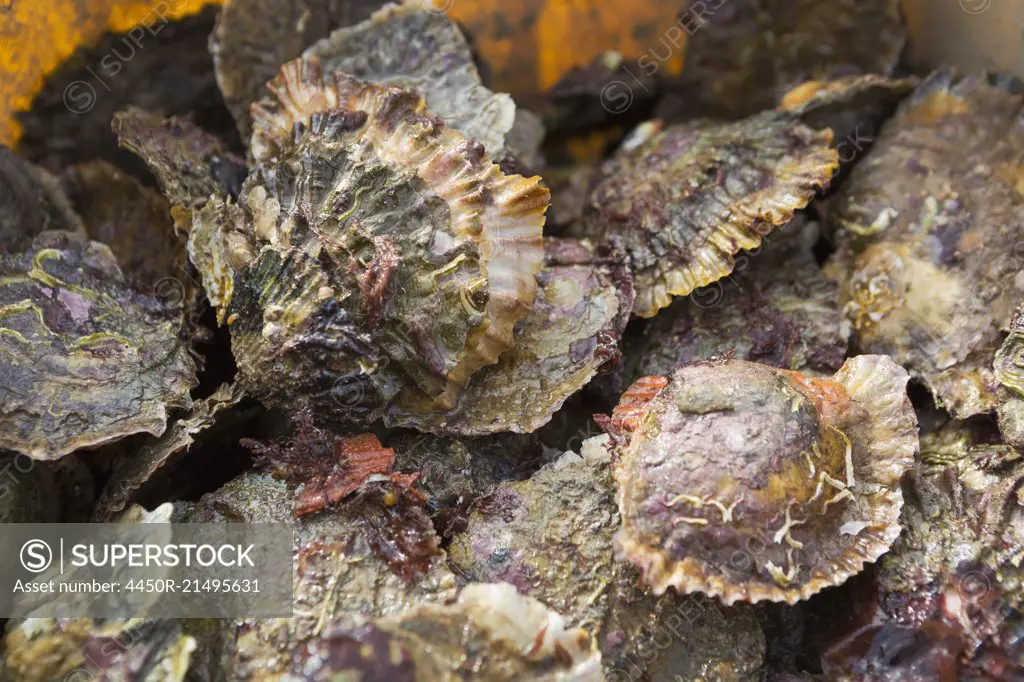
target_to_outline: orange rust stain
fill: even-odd
[[[0,119],[0,144],[13,145],[20,136],[20,128],[13,117],[16,112],[27,109],[44,82],[45,75],[56,69],[81,45],[95,44],[105,31],[124,32],[137,25],[155,26],[165,21],[176,20],[194,13],[207,4],[221,4],[217,0],[0,0]]]

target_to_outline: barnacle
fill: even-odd
[[[0,375],[0,445],[38,459],[56,459],[77,449],[108,443],[141,431],[161,435],[171,409],[190,407],[189,390],[196,385],[195,364],[180,334],[181,314],[160,300],[128,288],[109,248],[68,232],[47,232],[38,236],[28,252],[0,257]]]
[[[357,616],[383,616],[400,613],[425,600],[441,600],[455,596],[455,577],[446,566],[444,553],[437,549],[438,539],[428,521],[424,521],[393,486],[384,482],[368,482],[353,498],[326,513],[312,514],[296,520],[293,571],[294,614],[293,618],[249,619],[226,624],[211,647],[222,657],[218,668],[232,670],[240,680],[279,680],[288,670],[297,649],[332,628],[351,624]],[[192,523],[240,521],[250,523],[277,522],[294,516],[295,496],[288,483],[266,474],[249,472],[193,503],[182,503],[176,508],[177,519]],[[402,570],[404,559],[412,559],[411,571]],[[402,550],[411,551],[415,556],[403,556]]]
[[[505,483],[474,504],[466,531],[454,537],[449,552],[451,565],[473,580],[510,582],[523,592],[551,606],[573,624],[591,631],[600,645],[607,679],[625,682],[642,679],[671,679],[674,674],[686,679],[702,670],[717,670],[723,679],[743,679],[755,673],[764,657],[764,641],[752,610],[737,607],[723,608],[702,597],[670,594],[655,598],[639,587],[635,568],[614,558],[613,535],[619,524],[606,435],[585,440],[581,455],[569,452],[522,482]]]
[[[494,362],[513,342],[513,326],[532,306],[543,256],[541,233],[549,193],[538,180],[505,175],[484,157],[482,148],[429,115],[422,99],[410,92],[360,81],[341,74],[323,77],[315,61],[298,61],[287,64],[270,87],[281,99],[273,110],[253,108],[258,127],[272,120],[281,132],[294,129],[294,137],[273,139],[277,147],[252,143],[255,158],[266,159],[245,180],[240,205],[211,200],[197,216],[188,247],[221,320],[229,323],[242,385],[266,402],[296,408],[315,406],[321,415],[342,419],[374,418],[382,407],[395,401],[406,411],[426,412],[449,408],[473,372]]]
[[[587,632],[566,626],[562,617],[535,599],[519,595],[509,584],[471,584],[462,589],[453,604],[423,603],[405,613],[334,630],[298,650],[289,680],[319,682],[342,679],[427,680],[439,682],[596,682],[602,681],[601,656]]]
[[[210,37],[210,46],[217,82],[225,102],[235,119],[242,138],[248,142],[250,134],[249,107],[263,96],[265,84],[275,76],[283,64],[300,56],[305,49],[337,28],[354,24],[368,18],[372,12],[383,4],[383,0],[231,0],[220,12],[214,32]]]
[[[603,364],[618,355],[617,342],[628,321],[633,299],[632,283],[623,252],[570,239],[548,239],[545,245],[545,265],[537,276],[538,288],[532,310],[520,321],[516,331],[516,345],[501,355],[497,363],[476,373],[462,392],[454,410],[425,415],[395,413],[391,419],[396,425],[449,434],[474,435],[506,431],[530,433],[549,421],[566,399],[591,380]]]
[[[81,220],[72,208],[60,185],[59,181],[46,171],[16,156],[6,147],[0,145],[0,252],[18,252],[29,248],[36,235],[42,231],[51,230],[84,232]]]
[[[818,234],[817,225],[798,218],[766,237],[758,250],[740,255],[732,274],[675,302],[656,316],[640,336],[628,340],[623,351],[625,357],[622,376],[616,384],[626,387],[639,377],[668,374],[679,365],[712,358],[732,357],[811,374],[833,374],[845,360],[849,327],[841,313],[838,285],[823,276],[811,249]]]
[[[995,378],[1002,385],[997,412],[1000,429],[1004,440],[1018,448],[1024,448],[1024,306],[1020,306],[1015,313],[1011,321],[1009,333],[995,356],[993,368]]]
[[[483,85],[475,65],[470,47],[458,26],[442,12],[432,11],[420,1],[402,5],[389,4],[358,25],[338,30],[309,48],[304,54],[321,60],[326,71],[341,71],[361,79],[418,92],[425,100],[430,111],[463,135],[481,144],[490,158],[498,162],[508,155],[518,158],[528,167],[536,167],[541,163],[538,148],[543,137],[543,127],[535,115],[517,108],[509,95],[493,93]]]
[[[912,463],[917,447],[917,421],[905,392],[908,374],[884,356],[861,356],[848,360],[833,379],[819,379],[740,360],[702,362],[681,367],[668,378],[652,377],[639,380],[625,395],[606,425],[620,440],[614,468],[622,527],[616,537],[618,552],[640,568],[645,582],[659,595],[671,586],[682,592],[698,591],[721,598],[725,603],[766,600],[793,603],[827,587],[841,583],[886,551],[899,534],[900,476]]]
[[[612,159],[603,165],[599,182],[593,190],[578,231],[596,237],[619,236],[631,259],[637,293],[633,314],[649,318],[670,303],[673,296],[686,295],[729,274],[735,265],[734,254],[743,249],[755,249],[772,229],[789,221],[814,195],[815,187],[826,183],[837,166],[837,153],[828,147],[832,137],[829,130],[815,132],[786,114],[767,112],[736,123],[724,124],[697,122],[673,126],[658,132],[655,125],[643,130],[647,137],[628,140]]]
[[[898,0],[843,0],[825,3],[809,0],[782,2],[775,0],[736,0],[709,2],[689,1],[690,9],[681,16],[688,18],[690,32],[679,100],[672,105],[686,115],[737,118],[775,107],[785,92],[807,80],[826,81],[857,74],[891,74],[906,42]]]
[[[843,300],[859,346],[864,352],[889,354],[929,388],[939,405],[961,419],[996,408],[996,384],[991,364],[1002,340],[1000,331],[1021,299],[1021,239],[1024,234],[1024,189],[1021,160],[1024,153],[1024,95],[1014,94],[1008,85],[994,78],[970,77],[959,80],[941,71],[925,81],[886,124],[868,156],[856,165],[830,211],[830,224],[839,248],[831,267],[843,288]]]

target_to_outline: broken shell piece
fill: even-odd
[[[214,31],[209,40],[217,82],[226,104],[231,111],[243,140],[248,141],[250,134],[249,106],[265,94],[265,84],[275,76],[283,64],[300,56],[302,52],[316,41],[326,37],[336,28],[351,25],[368,18],[383,2],[378,0],[233,0],[221,9]]]
[[[889,75],[896,66],[906,39],[898,0],[845,0],[824,4],[811,0],[732,0],[714,3],[689,0],[687,9],[680,14],[680,24],[689,32],[681,91],[658,115],[672,111],[677,117],[710,116],[737,118],[775,107],[785,92],[807,80],[826,81],[845,76],[864,74]]]
[[[830,130],[815,132],[787,115],[770,112],[731,124],[694,123],[674,126],[658,132],[656,125],[635,141],[629,140],[601,170],[601,178],[592,192],[577,232],[600,239],[619,237],[631,260],[637,293],[633,314],[649,318],[670,303],[673,296],[683,296],[732,272],[737,251],[759,247],[763,237],[792,218],[830,178],[837,165],[837,153],[828,147],[832,139]]]
[[[158,299],[129,289],[108,247],[67,232],[47,232],[38,236],[29,251],[18,255],[0,256],[0,376],[0,446],[40,459],[57,459],[77,449],[102,445],[136,433],[163,434],[170,411],[191,406],[189,391],[197,384],[195,364],[181,335],[182,316]]]
[[[507,154],[516,157],[529,168],[536,168],[541,161],[538,149],[543,137],[543,126],[534,114],[517,109],[510,95],[493,93],[482,84],[470,47],[458,26],[444,13],[418,2],[402,5],[388,5],[373,14],[371,18],[355,26],[339,29],[307,50],[303,57],[320,59],[326,72],[341,71],[357,78],[417,92],[424,98],[430,111],[463,135],[481,144],[491,159],[499,163]]]
[[[581,456],[569,451],[525,481],[505,483],[473,505],[466,531],[455,536],[449,548],[450,564],[471,580],[510,582],[524,594],[540,600],[565,616],[568,622],[591,631],[600,645],[607,680],[622,682],[650,679],[666,682],[676,675],[688,680],[709,669],[717,670],[723,679],[746,679],[759,671],[765,655],[765,643],[753,610],[747,607],[722,608],[701,595],[676,595],[674,591],[657,598],[639,586],[637,572],[630,564],[614,560],[613,536],[620,523],[614,496],[607,434],[584,441]]]
[[[516,345],[501,355],[497,363],[476,373],[459,396],[456,408],[450,412],[425,415],[392,412],[388,419],[391,424],[444,434],[479,435],[500,432],[531,433],[549,421],[565,400],[589,382],[604,363],[618,357],[618,341],[628,321],[633,299],[632,282],[624,252],[609,246],[595,246],[586,241],[567,239],[548,239],[545,243],[545,265],[537,276],[538,290],[531,312],[520,321],[516,329]]]
[[[519,595],[513,586],[506,584],[474,584],[466,586],[452,604],[424,603],[406,613],[331,632],[297,650],[290,680],[321,682],[338,679],[427,680],[434,682],[596,682],[603,680],[600,654],[587,631],[567,627],[562,617],[537,600]]]
[[[624,360],[621,380],[615,382],[615,396],[639,377],[668,374],[681,364],[716,358],[733,357],[815,375],[830,375],[840,368],[845,359],[850,330],[841,310],[838,285],[824,277],[812,250],[818,234],[817,225],[798,218],[765,238],[759,250],[739,255],[732,274],[675,302],[657,315],[639,336],[628,340],[623,351]]]
[[[1020,306],[1014,315],[1010,325],[1010,331],[996,355],[993,368],[995,377],[1002,387],[997,412],[1000,430],[1005,441],[1018,448],[1024,449],[1024,306]]]
[[[111,124],[121,147],[134,153],[144,161],[157,179],[165,197],[171,205],[176,226],[185,233],[190,229],[193,211],[202,207],[212,197],[224,198],[237,195],[246,171],[245,162],[230,152],[222,141],[185,119],[171,118],[167,120],[133,107],[115,115]]]
[[[659,595],[671,586],[682,592],[700,591],[726,602],[767,600],[793,603],[846,580],[885,552],[899,534],[900,476],[912,464],[917,447],[917,421],[905,391],[908,374],[885,356],[861,356],[848,360],[831,381],[738,360],[697,363],[679,368],[653,396],[637,402],[624,395],[624,410],[612,418],[611,431],[620,439],[614,468],[622,526],[616,537],[618,551],[642,571],[645,582]]]
[[[43,231],[54,230],[73,232],[84,234],[84,227],[61,188],[59,181],[46,171],[14,155],[7,147],[0,145],[0,252],[19,252],[29,248],[36,235]]]
[[[992,362],[1002,340],[1001,331],[1021,299],[1021,241],[1024,236],[1024,115],[1024,96],[996,78],[977,76],[958,80],[940,71],[925,81],[886,124],[869,154],[854,167],[828,213],[838,249],[829,268],[843,287],[843,301],[859,348],[866,352],[889,354],[931,390],[937,404],[960,419],[996,409],[998,384],[992,374]]]
[[[543,256],[542,229],[549,196],[539,179],[505,175],[484,157],[480,147],[431,116],[415,93],[359,81],[340,74],[325,79],[313,64],[297,61],[285,66],[274,90],[282,99],[275,115],[256,107],[295,137],[245,180],[241,207],[213,201],[201,211],[189,244],[221,319],[229,323],[241,383],[264,402],[298,411],[308,406],[325,419],[374,419],[382,407],[395,400],[410,413],[450,409],[468,378],[513,345],[513,326],[532,306]],[[314,113],[305,125],[308,102],[330,102],[327,113]]]

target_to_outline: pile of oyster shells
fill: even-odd
[[[0,451],[10,483],[0,497],[0,521],[294,522],[294,617],[229,621],[30,619],[7,622],[0,679],[146,682],[245,680],[575,681],[1024,680],[1024,222],[1024,84],[1002,74],[909,73],[900,64],[905,38],[897,0],[682,2],[680,21],[692,19],[682,78],[655,80],[625,113],[606,100],[621,77],[608,58],[577,72],[530,111],[486,86],[465,33],[431,3],[236,0],[177,26],[186,35],[209,32],[210,61],[189,57],[190,78],[153,75],[154,62],[174,59],[174,41],[161,45],[91,118],[54,110],[47,98],[120,37],[78,54],[44,86],[18,150],[0,149]],[[617,142],[605,155],[569,159],[563,150],[597,132]],[[221,118],[191,113],[214,79],[223,102]]]

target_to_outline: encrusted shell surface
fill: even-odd
[[[993,366],[995,379],[1001,384],[997,414],[1002,437],[1013,446],[1024,449],[1024,306],[1020,306],[1015,313],[1011,321],[1009,333],[996,354]]]
[[[304,56],[320,58],[326,71],[341,71],[358,78],[418,92],[425,100],[430,111],[465,136],[483,145],[489,157],[498,162],[508,155],[517,157],[530,168],[540,164],[539,147],[544,129],[535,116],[524,110],[518,110],[509,94],[492,92],[483,85],[473,59],[471,48],[457,25],[443,12],[432,10],[428,0],[400,5],[387,5],[361,24],[336,31],[307,50]]]
[[[775,107],[784,92],[807,80],[826,80],[858,74],[890,74],[900,57],[906,38],[900,14],[899,0],[841,0],[825,3],[814,0],[720,0],[714,3],[691,0],[679,19],[689,33],[679,106],[688,115],[737,118]]]
[[[291,618],[251,619],[227,623],[218,634],[219,641],[203,643],[217,653],[219,670],[231,670],[237,680],[279,681],[289,668],[298,648],[314,640],[327,629],[351,624],[357,616],[381,616],[400,613],[425,600],[442,600],[456,596],[456,581],[440,551],[423,571],[404,578],[391,568],[383,553],[389,549],[381,545],[400,506],[388,506],[386,496],[378,494],[377,484],[371,484],[353,499],[329,512],[309,515],[296,520],[293,571],[295,617]],[[295,494],[285,482],[264,474],[246,473],[195,503],[182,503],[176,508],[177,521],[196,523],[226,522],[271,523],[294,517]],[[431,529],[426,542],[436,542]]]
[[[670,378],[650,377],[639,380],[623,397],[608,426],[621,439],[613,466],[622,526],[615,539],[620,554],[639,567],[646,582],[658,595],[671,586],[682,592],[701,591],[731,604],[737,601],[784,601],[791,604],[844,581],[887,550],[899,533],[898,515],[903,502],[899,481],[917,453],[917,420],[906,394],[907,373],[885,356],[859,356],[848,361],[833,379],[819,379],[740,360],[695,363],[677,369]]]
[[[6,147],[0,145],[0,252],[19,252],[30,247],[36,235],[46,230],[55,230],[84,233],[84,227],[61,188],[59,181],[46,171],[16,156]]]
[[[1024,95],[1011,93],[1009,86],[994,78],[970,77],[958,80],[941,71],[924,82],[885,125],[870,154],[855,166],[829,211],[830,225],[839,249],[831,266],[844,289],[843,298],[860,349],[864,352],[889,354],[929,388],[940,406],[961,418],[995,409],[997,383],[992,374],[992,360],[1002,340],[1001,330],[1019,303],[1024,286],[1019,274],[1024,256]]]
[[[254,154],[267,160],[252,171],[244,186],[241,206],[212,200],[198,215],[188,247],[221,320],[229,323],[242,383],[265,402],[296,408],[313,405],[320,414],[343,419],[375,418],[378,409],[395,400],[407,411],[448,410],[473,372],[492,363],[513,344],[513,327],[533,303],[543,257],[542,228],[549,195],[538,179],[505,175],[484,156],[482,148],[431,116],[419,96],[399,89],[362,82],[344,75],[323,76],[315,62],[297,60],[286,65],[270,87],[280,99],[274,108],[253,108],[259,130],[285,133],[263,148],[253,140]]]
[[[234,117],[243,140],[248,141],[250,134],[249,106],[265,94],[265,84],[276,76],[283,64],[300,56],[304,50],[318,40],[326,37],[335,29],[365,20],[383,4],[383,0],[232,0],[221,9],[214,32],[210,36],[210,46],[217,82],[225,102]]]
[[[476,435],[499,432],[531,433],[549,421],[565,400],[589,382],[604,363],[618,356],[617,344],[629,318],[634,293],[625,254],[611,246],[595,246],[585,241],[549,238],[545,243],[545,265],[537,276],[538,288],[532,309],[517,325],[515,346],[502,354],[497,363],[475,373],[459,396],[456,407],[451,412],[426,415],[393,413],[391,420],[394,424],[445,434]]]
[[[581,456],[570,452],[538,471],[527,481],[505,483],[475,504],[465,532],[455,536],[449,549],[450,562],[461,574],[480,581],[506,581],[564,615],[569,622],[592,631],[601,649],[606,679],[621,682],[649,679],[659,682],[716,671],[708,680],[746,679],[756,674],[763,661],[765,643],[752,609],[719,607],[702,596],[668,594],[656,598],[638,586],[637,572],[631,565],[614,559],[613,535],[620,522],[614,496],[607,435],[585,440]]]
[[[809,374],[830,375],[840,368],[846,355],[849,326],[841,312],[838,285],[823,276],[812,250],[818,232],[817,225],[798,218],[765,238],[758,250],[739,255],[732,274],[675,302],[657,315],[638,337],[629,337],[625,344],[623,370],[615,384],[620,387],[616,394],[642,376],[667,375],[679,365],[714,358],[733,357]]]
[[[601,656],[587,631],[567,627],[562,617],[537,600],[519,595],[509,584],[471,584],[462,589],[457,599],[447,604],[422,603],[406,613],[331,632],[297,651],[292,673],[284,680],[318,682],[341,679],[449,682],[601,682]]]
[[[670,303],[673,296],[684,296],[729,274],[735,265],[734,255],[741,250],[759,247],[763,236],[788,221],[814,197],[815,188],[826,184],[837,165],[837,153],[828,147],[832,139],[830,130],[814,131],[786,114],[768,112],[731,124],[696,122],[674,126],[658,132],[656,125],[649,124],[602,166],[601,177],[592,192],[577,232],[599,238],[618,237],[630,256],[637,293],[633,314],[649,318]]]
[[[0,376],[0,446],[40,459],[56,459],[75,450],[105,444],[142,431],[158,436],[164,431],[169,411],[190,406],[189,390],[197,384],[195,363],[181,334],[182,316],[158,298],[138,293],[127,286],[109,248],[76,234],[50,231],[39,235],[28,252],[0,257]]]

